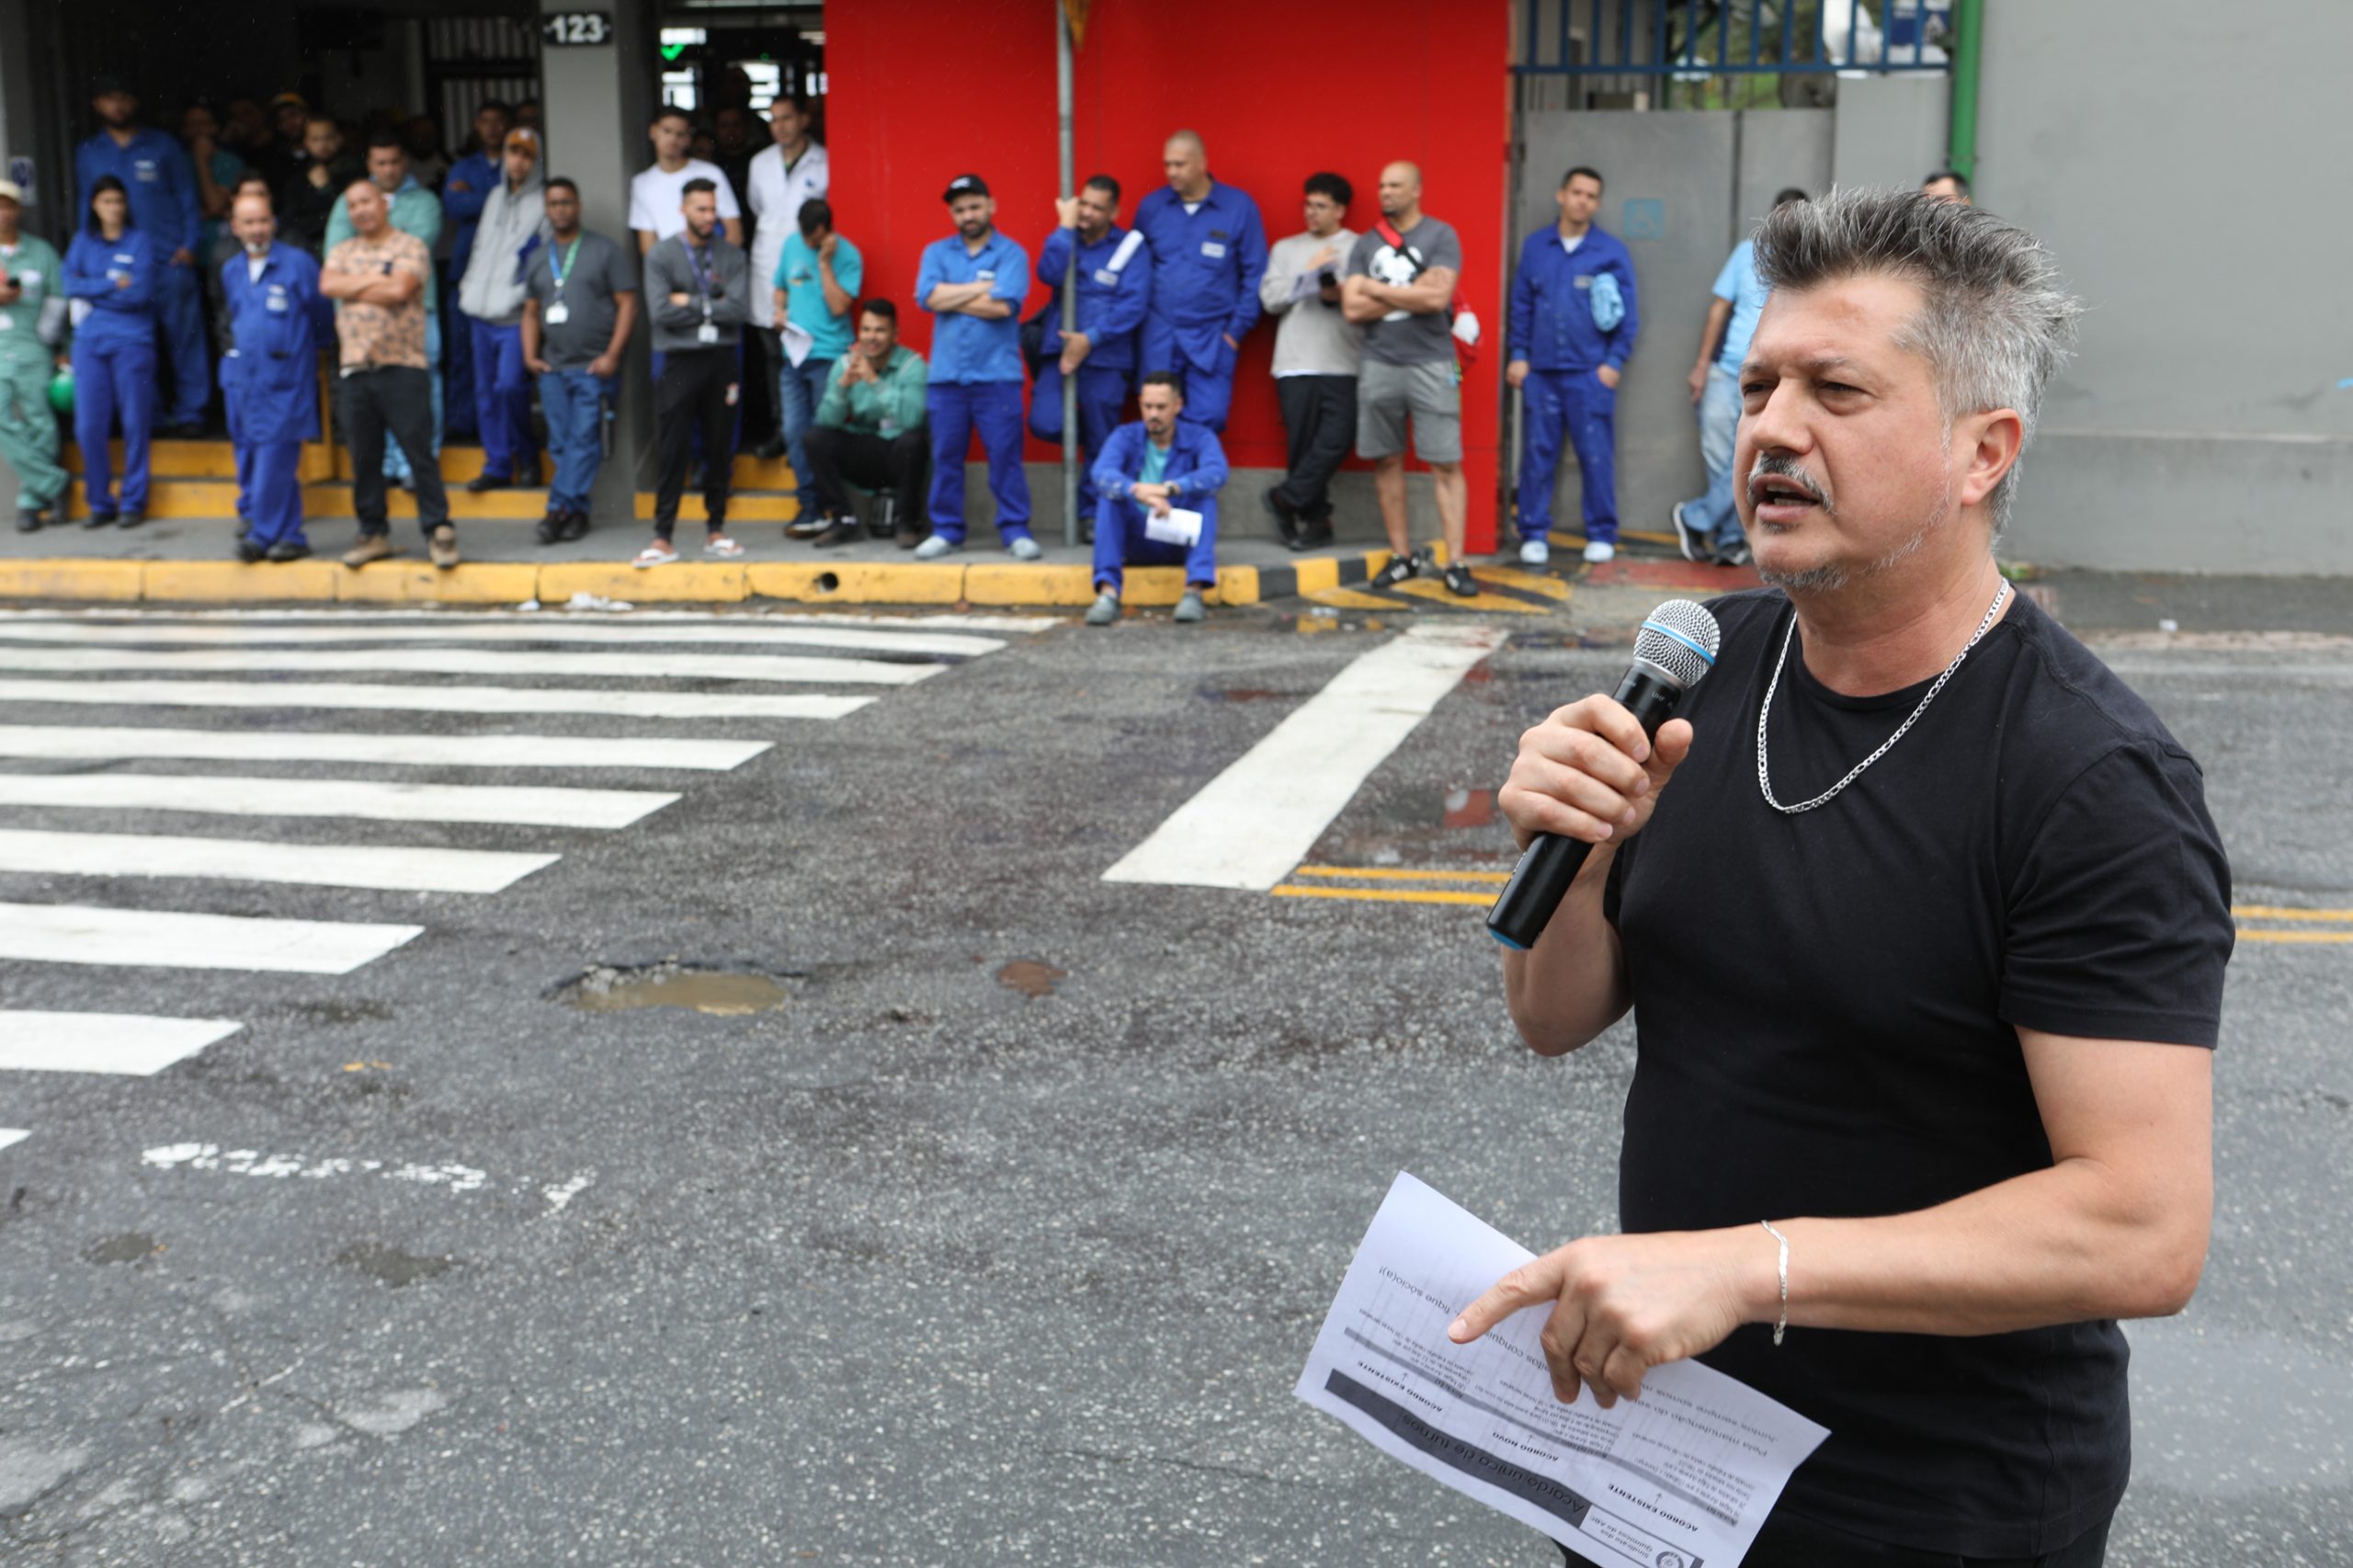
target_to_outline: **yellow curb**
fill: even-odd
[[[157,478],[234,478],[234,452],[229,443],[169,439],[151,440],[149,451],[149,472]],[[79,444],[68,442],[60,454],[60,465],[77,477],[86,473],[87,466]],[[116,439],[109,443],[111,471],[119,478],[126,465],[123,441]]]
[[[1078,564],[1046,565],[1009,562],[990,562],[969,565],[964,570],[964,597],[972,604],[1083,607],[1094,602],[1092,566]],[[1131,579],[1153,568],[1127,574]],[[1165,602],[1174,604],[1176,596],[1173,592]],[[1160,602],[1132,599],[1129,602]]]
[[[1208,602],[1229,606],[1255,605],[1261,601],[1259,569],[1254,566],[1220,567],[1214,589],[1205,597]]]
[[[475,494],[458,488],[445,496],[452,522],[461,524],[471,520],[507,520],[538,519],[545,515],[548,505],[544,492],[532,490],[502,490]],[[353,491],[347,483],[305,488],[301,497],[306,517],[333,519],[355,517]],[[392,519],[414,521],[418,516],[416,496],[389,484],[386,494],[387,517]],[[224,512],[218,508],[200,515],[219,517]]]
[[[135,601],[142,596],[143,562],[132,561],[54,559],[45,560],[0,561],[0,599],[40,599]]]
[[[746,567],[739,563],[683,562],[642,571],[622,563],[551,563],[538,568],[539,597],[543,603],[562,604],[579,592],[633,602],[738,602],[749,597]]]
[[[819,562],[751,563],[745,567],[751,597],[809,602],[824,601],[953,605],[963,597],[966,568],[960,564],[911,562],[829,563]]]
[[[249,564],[235,562],[200,561],[151,562],[143,563],[141,598],[150,601],[180,602],[332,601],[336,596],[336,576],[347,569],[334,563],[313,559],[286,563]]]
[[[530,563],[483,562],[462,564],[444,573],[424,562],[378,562],[359,570],[338,568],[335,595],[340,602],[359,603],[465,604],[520,603],[538,596],[540,567]]]
[[[1339,559],[1326,557],[1302,560],[1296,563],[1298,593],[1303,596],[1316,591],[1336,588],[1339,585]]]

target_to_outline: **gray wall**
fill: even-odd
[[[2134,0],[2074,0],[2063,6],[1997,0],[1990,6],[1981,106],[1979,200],[2040,235],[2087,303],[2080,358],[2048,397],[2041,439],[2029,454],[2007,552],[2040,562],[2153,570],[2353,573],[2353,392],[2336,386],[2353,372],[2353,296],[2343,284],[2353,229],[2343,165],[2343,62],[2353,56],[2353,7],[2339,0],[2274,0],[2252,26],[2243,7],[2165,7],[2162,22]]]
[[[1777,190],[1792,184],[1818,192],[1830,182],[1836,130],[1833,110],[1791,108],[1743,111],[1562,111],[1528,114],[1521,124],[1527,160],[1518,210],[1510,215],[1514,257],[1525,235],[1558,222],[1554,193],[1563,171],[1580,163],[1600,169],[1607,182],[1599,225],[1627,241],[1636,269],[1642,329],[1618,396],[1618,506],[1621,529],[1669,533],[1669,509],[1706,489],[1688,376],[1699,350],[1714,280],[1729,251],[1764,212]],[[1581,526],[1581,477],[1573,455],[1564,451],[1555,492],[1554,526],[1573,533]],[[1629,233],[1629,206],[1658,202],[1661,223],[1655,238]]]

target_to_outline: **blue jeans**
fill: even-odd
[[[815,411],[835,361],[813,356],[797,367],[785,360],[780,369],[779,390],[781,430],[788,446],[788,460],[793,473],[798,501],[803,514],[813,513],[818,498],[805,451],[805,436],[815,422]]]
[[[1189,547],[1147,538],[1145,507],[1133,501],[1107,495],[1098,498],[1095,538],[1093,574],[1097,588],[1119,592],[1123,585],[1123,565],[1183,565],[1190,586],[1206,589],[1216,585],[1215,548],[1217,518],[1216,495],[1184,496],[1171,506],[1200,513],[1202,522],[1198,540]]]
[[[1029,535],[1031,503],[1024,469],[1023,385],[1019,381],[968,383],[934,381],[926,389],[926,414],[931,433],[933,473],[928,509],[933,532],[954,544],[962,544],[966,533],[964,465],[971,440],[977,431],[984,449],[997,529],[1006,543]]]
[[[555,471],[550,487],[549,510],[587,514],[590,495],[602,463],[603,420],[608,401],[614,393],[615,382],[597,377],[585,369],[553,370],[539,378],[540,396]]]
[[[536,480],[539,461],[529,417],[531,377],[524,364],[519,326],[504,326],[469,318],[477,426],[484,455],[483,472],[491,476]]]
[[[1709,487],[1703,497],[1685,503],[1686,517],[1720,546],[1736,542],[1743,535],[1734,500],[1733,452],[1742,406],[1737,377],[1719,365],[1711,366],[1698,413],[1701,450],[1709,477]]]

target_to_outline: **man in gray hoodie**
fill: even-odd
[[[539,481],[539,457],[529,424],[531,380],[525,360],[520,327],[528,290],[525,282],[532,257],[548,238],[538,133],[524,127],[508,131],[502,153],[502,183],[486,198],[474,235],[472,249],[460,286],[460,305],[472,335],[474,396],[484,460],[480,473],[466,485],[473,494]]]

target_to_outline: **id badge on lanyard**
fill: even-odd
[[[719,328],[710,319],[712,308],[709,275],[702,258],[699,256],[694,246],[688,244],[687,249],[700,296],[704,319],[697,333],[698,342],[704,345],[716,345],[720,338]]]
[[[564,301],[563,290],[581,242],[575,237],[560,263],[551,246],[549,256],[556,298],[543,312],[543,321],[550,325],[563,324],[568,321],[568,306]]]

